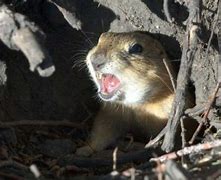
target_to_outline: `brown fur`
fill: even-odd
[[[174,94],[169,76],[162,59],[168,59],[165,51],[159,42],[151,37],[145,34],[137,32],[131,32],[127,33],[106,33],[102,34],[97,45],[88,53],[87,60],[88,67],[91,61],[96,61],[99,57],[105,64],[104,69],[98,70],[102,73],[112,73],[121,78],[122,84],[121,91],[123,95],[118,97],[110,102],[105,102],[102,108],[96,117],[91,136],[88,146],[83,147],[77,150],[77,154],[87,156],[96,151],[100,151],[104,149],[112,143],[119,137],[128,131],[132,131],[136,134],[141,134],[146,136],[144,137],[153,137],[163,128],[167,121],[172,104]],[[128,53],[128,47],[134,43],[139,43],[143,48],[143,53],[132,55]],[[94,69],[89,69],[94,81],[96,81],[94,75],[93,77]],[[167,61],[169,67],[171,62]],[[133,99],[133,94],[136,99]],[[129,95],[127,96],[126,91]]]

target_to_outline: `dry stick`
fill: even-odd
[[[163,5],[163,9],[168,22],[172,23],[174,21],[171,17],[169,9],[169,1],[171,0],[164,0]]]
[[[163,150],[167,151],[167,152],[172,150],[174,146],[175,133],[180,122],[180,118],[183,116],[183,112],[185,107],[185,99],[187,87],[189,80],[189,76],[196,49],[197,42],[197,32],[199,29],[200,17],[201,1],[199,0],[193,0],[195,1],[190,1],[189,6],[189,12],[190,12],[188,20],[187,30],[185,36],[182,54],[181,60],[181,64],[180,69],[178,74],[177,83],[176,93],[167,125],[167,130],[162,147]]]
[[[221,1],[216,2],[220,4],[218,4],[217,3],[218,8],[217,12],[217,16],[214,21],[213,24],[211,33],[209,38],[207,47],[206,52],[206,60],[208,58],[208,54],[210,46],[211,46],[211,42],[214,35],[214,31],[216,26],[218,22],[219,20],[220,22],[220,15],[221,17],[220,10],[221,7],[218,6],[221,6],[221,3],[220,3]],[[218,79],[218,82],[221,83],[221,79]],[[218,68],[218,72],[219,74],[219,70]],[[218,40],[219,42],[219,37]],[[218,84],[217,85],[218,87]]]
[[[30,170],[29,169],[28,167],[20,163],[13,160],[4,160],[6,161],[1,161],[0,164],[0,168],[2,168],[10,166],[25,170],[26,171]]]
[[[214,31],[218,21],[219,15],[219,10],[218,8],[217,16],[214,21],[213,24],[209,39],[207,45],[206,54],[205,58],[206,57],[205,59],[208,59],[209,48],[210,48],[213,36],[214,36]]]
[[[145,148],[149,148],[155,145],[165,134],[167,130],[167,127],[164,127],[162,131],[161,129],[161,132],[153,139],[148,142],[145,146]]]
[[[154,139],[149,141],[145,146],[145,148],[148,148],[153,146],[165,135],[167,128],[165,127]],[[176,84],[170,69],[166,60],[166,59],[163,58],[163,62],[169,75],[173,88],[174,92],[176,91],[176,87],[175,83]]]
[[[200,115],[201,114],[205,111],[205,104],[204,103],[202,104],[197,104],[195,107],[185,110],[185,115],[186,115],[193,118]]]
[[[9,173],[0,172],[0,179],[3,178],[3,179],[16,180],[24,180],[24,178],[20,176],[8,174]]]
[[[184,122],[183,122],[185,117],[183,117],[185,116],[181,117],[180,122],[181,120],[181,131],[182,143],[182,147],[183,149],[186,145],[185,132]]]
[[[35,164],[32,164],[29,168],[31,172],[32,172],[36,179],[38,179],[41,175],[41,174],[38,168]]]
[[[163,180],[163,173],[165,168],[163,167],[159,161],[156,161],[157,165],[156,169],[155,167],[156,171],[155,173],[158,173],[156,174],[158,179],[159,180]]]
[[[117,155],[118,147],[116,147],[113,152],[113,171],[116,171],[117,165]]]
[[[150,159],[150,161],[160,161],[162,163],[168,160],[176,159],[176,158],[193,153],[198,153],[204,150],[209,150],[213,148],[221,146],[221,140],[215,140],[215,141],[203,143],[204,144],[199,144],[187,147],[184,148],[175,152],[170,153],[163,155],[159,157]]]
[[[217,83],[217,85],[214,92],[212,97],[207,106],[206,111],[203,116],[203,118],[196,130],[193,135],[190,141],[189,140],[189,144],[193,144],[194,141],[196,137],[200,131],[203,125],[207,123],[207,118],[211,109],[212,106],[216,98],[216,96],[220,87],[220,83]]]
[[[80,30],[82,28],[82,24],[80,20],[77,18],[76,9],[76,5],[75,1],[67,1],[49,0],[49,2],[53,3],[63,15],[67,22],[75,29]]]
[[[69,156],[64,158],[62,158],[58,161],[58,165],[62,166],[73,165],[77,166],[80,168],[96,168],[100,167],[109,166],[109,167],[113,166],[113,161],[112,159],[102,158],[94,158],[92,157],[88,158],[80,157],[76,157],[74,154],[73,156]],[[118,165],[123,164],[134,162],[143,162],[153,157],[152,154],[154,153],[158,154],[162,154],[162,152],[157,149],[143,149],[133,152],[131,152],[120,155],[118,155],[117,159],[117,163]],[[151,167],[156,164],[154,163],[149,163],[148,161],[148,163]]]
[[[50,120],[46,121],[38,120],[32,121],[34,120],[19,120],[21,121],[11,122],[1,122],[0,124],[0,128],[12,127],[19,126],[54,126],[52,127],[60,126],[64,126],[73,128],[84,129],[82,128],[84,127],[79,124],[73,122],[67,121],[54,121]]]
[[[163,62],[169,75],[173,88],[173,89],[175,93],[176,89],[175,81],[172,74],[170,69],[165,58],[163,58]]]
[[[217,22],[218,27],[220,27],[221,25],[221,1],[219,0],[218,9],[218,24]],[[221,32],[220,28],[218,28],[218,41],[219,51],[219,55],[221,55]],[[221,82],[221,79],[219,79],[220,80]],[[220,57],[221,59],[221,56]]]
[[[220,28],[218,28],[217,38],[218,40],[219,53],[218,58],[219,58],[218,63],[218,82],[221,83],[221,32]],[[221,27],[221,0],[219,0],[218,9],[218,20],[217,27],[220,27]],[[221,92],[219,92],[219,96],[216,101],[216,104],[219,104],[220,107],[221,102],[220,104],[221,100]]]
[[[166,164],[161,164],[161,166],[164,166],[165,172],[164,171],[165,175],[165,179],[172,179],[187,180],[192,179],[191,174],[190,176],[190,172],[189,172],[179,164],[172,160],[170,160],[165,163]]]

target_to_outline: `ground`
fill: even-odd
[[[3,2],[13,11],[28,17],[29,21],[34,22],[45,34],[45,45],[57,70],[49,77],[42,77],[36,72],[30,72],[27,59],[21,52],[9,47],[4,41],[0,42],[0,74],[1,78],[0,105],[0,118],[2,122],[0,126],[0,177],[7,179],[33,179],[35,175],[28,169],[31,165],[35,164],[41,173],[41,178],[46,179],[50,178],[59,179],[77,178],[81,179],[85,176],[92,179],[105,178],[110,179],[110,172],[114,173],[112,159],[113,149],[106,150],[89,158],[79,158],[74,155],[76,148],[84,145],[95,115],[99,108],[99,102],[96,96],[96,90],[90,80],[84,62],[88,50],[93,47],[101,33],[107,31],[121,32],[130,31],[147,31],[155,34],[166,50],[177,72],[178,72],[184,43],[188,13],[188,1],[180,0],[169,4],[169,11],[174,19],[172,23],[169,23],[164,13],[162,0],[153,1],[149,0],[96,0],[74,1],[64,0],[59,3],[55,0],[54,4],[45,0],[13,1],[8,0]],[[190,91],[195,97],[196,111],[190,110],[191,113],[195,113],[194,117],[198,122],[202,121],[201,114],[209,108],[209,113],[207,117],[216,126],[210,128],[213,132],[201,137],[200,142],[218,139],[219,135],[219,102],[214,106],[207,108],[208,103],[214,104],[213,94],[218,80],[218,38],[219,31],[218,0],[203,0],[200,32],[197,33],[199,41],[193,62],[190,77]],[[152,178],[158,178],[166,172],[171,176],[177,177],[172,173],[183,175],[181,179],[192,177],[205,179],[209,177],[220,177],[220,148],[212,148],[212,151],[200,151],[162,164],[149,162],[149,158],[165,154],[160,148],[145,150],[143,148],[147,142],[136,142],[131,135],[127,135],[120,143],[118,153],[117,169],[120,174],[117,178],[121,179],[134,176],[141,179],[145,176]],[[57,5],[73,12],[74,22],[70,25],[59,10]],[[213,35],[210,43],[211,33]],[[172,179],[168,175],[166,178]]]

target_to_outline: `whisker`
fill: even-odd
[[[73,69],[77,67],[79,70],[82,70],[87,67],[86,64],[81,63],[83,64],[77,63],[73,65],[72,68]]]
[[[80,55],[84,55],[86,58],[86,53],[84,52],[77,52],[79,53],[75,53],[72,57],[72,58]]]
[[[156,74],[155,74],[158,79],[169,89],[173,94],[174,92],[170,87],[161,77]]]
[[[89,51],[87,50],[79,49],[81,50],[77,49],[76,52],[85,52],[85,53]]]
[[[182,60],[180,59],[176,59],[172,60],[169,60],[169,62],[180,62]]]
[[[80,30],[81,32],[85,37],[87,41],[85,41],[89,43],[89,45],[94,46],[93,42],[89,39],[89,37],[83,32],[85,31]]]
[[[85,62],[86,56],[83,54],[77,54],[79,55],[75,55],[69,58],[72,62],[73,61],[79,60],[83,62]]]
[[[91,35],[94,37],[99,38],[100,35],[97,33],[86,31],[83,32],[87,35],[88,33],[91,37]]]
[[[75,55],[77,53],[82,52],[80,53],[85,53],[85,57],[87,55],[89,50],[87,49],[83,49],[75,48],[77,49],[71,48],[69,48],[71,49],[67,51],[71,52],[71,54]],[[66,49],[67,49],[67,48],[66,47]]]
[[[82,66],[86,67],[87,66],[86,63],[83,62],[82,59],[76,59],[76,62],[75,60],[72,67],[82,67]]]

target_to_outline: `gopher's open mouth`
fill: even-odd
[[[100,87],[100,91],[98,92],[100,97],[105,100],[107,100],[113,97],[115,94],[119,89],[121,84],[120,81],[115,75],[111,74],[105,74],[97,73],[97,77]]]

